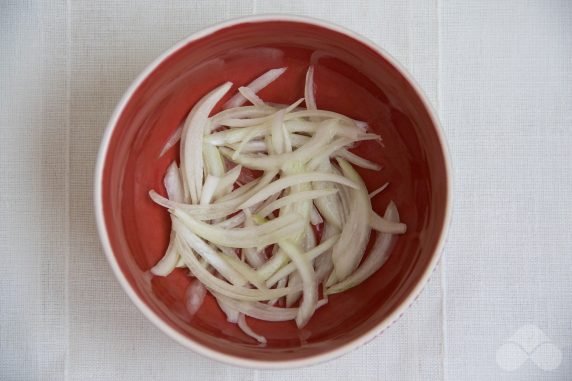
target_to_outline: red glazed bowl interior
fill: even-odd
[[[181,343],[211,357],[239,365],[272,366],[304,365],[338,355],[372,338],[398,317],[420,291],[437,262],[449,214],[450,182],[446,152],[436,121],[416,87],[390,59],[369,43],[346,31],[319,22],[285,17],[267,17],[233,22],[213,28],[178,45],[149,68],[128,92],[111,121],[102,146],[96,182],[96,211],[103,243],[116,274],[135,304],[157,325]],[[191,319],[185,307],[185,292],[190,280],[185,270],[178,269],[168,277],[153,277],[148,270],[163,256],[169,237],[170,221],[167,211],[153,203],[147,195],[150,188],[165,194],[162,181],[167,166],[178,157],[178,146],[159,159],[159,154],[168,138],[181,123],[197,100],[226,80],[242,86],[271,68],[288,67],[285,74],[258,94],[265,100],[280,103],[291,103],[303,96],[305,74],[313,52],[318,59],[315,75],[318,108],[339,112],[368,123],[372,130],[382,136],[384,147],[374,143],[361,144],[356,149],[357,153],[382,165],[383,171],[360,170],[370,191],[389,181],[391,186],[373,200],[374,209],[382,215],[389,200],[394,200],[409,231],[398,238],[387,263],[367,281],[352,290],[331,296],[327,305],[319,310],[304,329],[297,329],[294,322],[270,323],[249,319],[250,326],[269,340],[267,346],[261,346],[227,321],[211,296]]]

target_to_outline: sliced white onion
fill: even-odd
[[[243,212],[241,211],[233,216],[218,223],[214,225],[216,226],[225,229],[229,229],[237,227],[241,225],[245,222],[246,218]]]
[[[186,268],[186,266],[183,259],[179,256],[177,257],[179,257],[178,261],[176,265],[176,268]]]
[[[372,170],[377,171],[381,170],[382,166],[378,164],[363,158],[345,149],[341,149],[336,152],[336,156],[340,157],[353,164],[359,167]]]
[[[263,155],[238,155],[228,148],[224,147],[220,148],[221,153],[227,157],[231,157],[238,163],[248,168],[256,170],[279,170],[290,163],[295,162],[299,162],[303,163],[309,160],[320,152],[323,148],[324,141],[317,138],[312,142],[308,142],[293,152],[286,152],[281,154]],[[280,149],[281,153],[285,151],[283,135],[281,131],[278,132],[279,141],[273,141],[274,152],[278,152],[275,145],[277,142],[281,145]]]
[[[247,87],[240,87],[238,90],[242,96],[255,106],[262,106],[264,105],[264,101],[260,98],[257,95],[251,88]]]
[[[323,161],[329,160],[332,155],[340,150],[341,147],[347,146],[353,143],[352,140],[344,137],[335,140],[329,144],[325,145],[318,151],[316,153],[309,162],[307,166],[309,170],[314,170],[320,166]]]
[[[210,135],[205,137],[205,142],[217,146],[239,144],[244,141],[246,136],[250,136],[252,140],[267,136],[268,135],[269,125],[262,123],[263,124],[257,123],[256,124],[242,127],[244,128],[230,128],[215,132]],[[265,123],[272,119],[268,118],[264,118]]]
[[[268,105],[263,106],[246,106],[228,109],[222,111],[217,114],[211,118],[211,122],[207,128],[206,132],[210,132],[220,127],[221,123],[219,122],[229,119],[244,119],[261,118],[275,113],[277,109]]]
[[[370,225],[373,229],[378,231],[382,233],[397,234],[402,234],[406,232],[407,228],[405,224],[397,222],[393,222],[386,219],[380,216],[372,210],[370,213]]]
[[[303,286],[303,298],[296,317],[296,323],[299,329],[305,326],[317,308],[318,292],[317,283],[314,270],[311,264],[295,244],[286,239],[279,242],[280,247],[288,256],[297,267]],[[295,289],[297,287],[295,287],[287,286]]]
[[[288,277],[288,283],[287,281],[288,286],[297,287],[301,286],[302,284],[302,280],[299,272],[292,272]],[[301,291],[293,293],[287,295],[286,298],[286,306],[287,308],[291,307],[300,299],[302,295]]]
[[[222,255],[216,251],[177,219],[173,219],[173,230],[177,233],[177,237],[182,240],[212,266],[226,279],[233,284],[241,286],[246,284],[247,280],[223,259]],[[194,253],[184,251],[180,253],[186,263],[189,259],[189,257],[194,257]]]
[[[335,278],[335,274],[333,272],[333,263],[331,254],[331,250],[328,250],[322,255],[316,259],[314,267],[315,267],[316,276],[318,283],[323,284],[325,280],[329,280],[331,275],[334,275],[333,281]],[[325,288],[327,286],[327,282],[324,285]]]
[[[306,227],[304,235],[305,237],[305,241],[303,246],[306,253],[317,246],[317,242],[316,238],[312,225],[308,224]]]
[[[177,166],[176,162],[172,162],[167,169],[166,174],[164,180],[164,185],[169,199],[178,202],[184,202],[184,194],[182,181],[180,175],[179,169]]]
[[[324,190],[315,190],[303,191],[291,194],[277,199],[273,202],[260,209],[257,213],[260,217],[265,217],[272,213],[273,211],[296,202],[324,197],[337,193],[337,189],[328,189]]]
[[[278,78],[285,72],[287,68],[283,67],[284,68],[271,69],[255,79],[247,85],[255,94],[273,82]],[[246,98],[241,94],[239,93],[234,96],[226,103],[224,107],[225,109],[232,108],[240,106],[246,102]]]
[[[179,255],[175,249],[174,242],[175,233],[171,232],[169,244],[164,255],[161,260],[150,269],[151,273],[158,276],[167,276],[174,270],[177,265],[179,261]]]
[[[331,272],[325,283],[325,287],[326,289],[337,283],[338,281],[335,271],[331,271]],[[333,259],[332,261],[332,269],[333,267]],[[331,258],[331,254],[329,257]]]
[[[254,269],[242,261],[234,255],[224,255],[223,259],[228,262],[231,267],[232,267],[246,279],[254,286],[259,289],[267,289],[264,281]]]
[[[267,342],[266,338],[265,337],[254,332],[248,325],[245,319],[245,315],[244,314],[240,314],[238,320],[238,325],[241,330],[247,335],[253,338],[257,341],[262,344],[266,344]]]
[[[281,124],[281,130],[283,137],[283,139],[284,151],[288,153],[288,152],[292,152],[293,148],[291,137],[290,133],[287,130],[283,122]]]
[[[243,153],[268,153],[267,143],[263,140],[251,140],[245,143],[244,141],[239,144],[234,143],[227,146],[236,152]]]
[[[314,58],[306,74],[304,97],[288,106],[264,102],[256,93],[284,73],[285,68],[269,70],[244,87],[225,104],[226,109],[211,117],[212,111],[232,86],[228,81],[207,94],[193,107],[181,129],[172,134],[162,151],[162,155],[181,139],[180,152],[181,168],[172,162],[163,180],[168,197],[164,197],[153,191],[148,192],[153,201],[170,210],[172,223],[170,242],[164,257],[150,271],[155,274],[166,276],[177,266],[185,266],[196,279],[187,290],[186,303],[191,317],[201,307],[207,290],[213,294],[230,322],[237,323],[243,332],[263,344],[267,340],[248,326],[245,316],[270,321],[295,320],[298,327],[304,327],[318,308],[327,303],[327,295],[345,290],[361,283],[381,267],[387,258],[393,233],[405,233],[406,225],[399,222],[396,205],[390,202],[383,218],[372,211],[370,199],[383,190],[387,184],[369,194],[363,181],[352,165],[377,171],[382,167],[349,151],[365,140],[381,140],[378,135],[367,132],[367,124],[332,111],[318,110],[316,105],[314,72],[316,63]],[[362,261],[372,228],[378,232],[373,251]],[[322,225],[321,243],[317,243],[314,227]],[[324,287],[324,300],[318,300],[318,286]],[[254,105],[240,107],[246,100]],[[278,301],[284,308],[271,306]],[[301,299],[299,308],[291,308]]]
[[[342,212],[342,223],[345,224],[349,216],[351,209],[352,198],[350,190],[346,187],[342,186],[339,184],[334,184],[338,190],[338,195],[340,200],[340,204]],[[335,173],[340,173],[337,168],[333,167]]]
[[[243,209],[265,199],[275,193],[287,188],[301,183],[316,182],[330,182],[342,184],[354,189],[359,187],[354,182],[342,176],[333,174],[316,172],[309,172],[305,173],[284,177],[283,177],[267,185],[257,193],[242,204],[239,208]]]
[[[234,144],[242,142],[245,137],[249,134],[253,133],[253,139],[260,138],[267,136],[271,133],[270,126],[269,124],[263,125],[254,125],[249,127],[237,128],[233,128],[222,131],[216,132],[205,137],[205,141],[210,144],[217,146]],[[284,122],[284,128],[290,133],[316,133],[318,126],[317,124],[299,120],[289,120]],[[267,123],[271,121],[271,118],[265,118],[262,123]]]
[[[161,151],[159,155],[159,157],[161,157],[180,141],[182,132],[182,126],[179,126],[170,136]]]
[[[263,250],[257,248],[251,247],[253,248],[244,248],[243,251],[246,261],[252,268],[256,269],[262,266],[266,261],[266,257]],[[252,214],[248,208],[242,211],[246,217],[244,225],[246,228],[255,226],[252,220]]]
[[[357,267],[363,256],[370,236],[370,228],[368,219],[363,216],[368,216],[371,209],[371,205],[367,189],[361,178],[349,163],[342,159],[337,159],[344,175],[359,184],[359,189],[352,190],[351,194],[352,200],[350,212],[340,236],[340,238],[333,248],[332,255],[332,259],[337,280],[343,280],[349,276]]]
[[[198,220],[196,220],[183,211],[177,209],[172,212],[179,220],[193,232],[200,237],[218,245],[240,248],[244,248],[265,246],[276,243],[281,239],[300,232],[304,229],[304,221],[301,221],[298,215],[294,214],[285,215],[261,225],[249,227],[230,229],[223,229]]]
[[[263,189],[274,179],[277,174],[277,171],[267,171],[260,177],[245,184],[228,195],[227,200],[246,200],[259,192]],[[244,188],[248,188],[248,191],[243,193],[244,192],[240,191]],[[238,195],[240,194],[240,196],[233,197],[233,194]],[[220,201],[224,201],[222,197]],[[251,189],[251,184],[254,184]],[[245,209],[243,207],[239,209]]]
[[[241,200],[230,200],[223,203],[215,203],[207,205],[198,205],[180,203],[172,201],[160,195],[152,189],[149,193],[152,200],[163,207],[171,209],[180,209],[191,215],[195,218],[203,220],[211,219],[215,219],[228,216],[237,210]]]
[[[338,119],[345,122],[350,126],[356,127],[359,132],[363,134],[363,130],[356,124],[356,121],[342,114],[337,113],[332,111],[320,110],[301,110],[289,113],[285,118],[285,120],[301,118],[309,118],[332,119]]]
[[[333,270],[333,264],[331,255],[332,251],[333,243],[329,246],[326,245],[326,243],[334,242],[335,243],[339,237],[339,229],[335,226],[331,224],[325,223],[324,228],[322,233],[321,242],[318,247],[322,246],[326,246],[328,248],[322,252],[324,253],[315,259],[314,264],[316,275],[318,283],[322,283],[332,274]]]
[[[380,193],[382,192],[389,186],[389,182],[386,182],[385,184],[371,192],[369,194],[370,199],[374,198],[376,196]]]
[[[281,297],[293,292],[299,291],[299,289],[294,289],[290,287],[286,287],[278,289],[269,289],[265,290],[253,289],[232,285],[218,278],[205,269],[194,255],[185,256],[185,263],[194,276],[204,284],[208,289],[238,300],[253,301],[269,300]],[[185,250],[190,251],[188,245],[177,238],[176,241],[177,249],[181,251]]]
[[[264,140],[266,147],[266,153],[270,155],[272,155],[276,154],[273,147],[272,140],[270,135],[266,135],[265,137],[264,135]]]
[[[237,324],[239,318],[240,312],[228,304],[220,297],[216,297],[217,302],[222,311],[224,312],[227,317],[227,321],[231,323]],[[232,300],[234,299],[228,298],[228,300]],[[214,293],[216,294],[214,295],[220,295],[218,294]]]
[[[360,284],[380,269],[389,257],[389,250],[393,241],[393,235],[386,233],[378,233],[376,240],[369,254],[355,272],[346,278],[345,280],[330,287],[326,290],[326,294],[333,294],[341,292],[354,287]],[[392,222],[399,223],[399,216],[397,208],[393,202],[390,202],[383,217]]]
[[[317,181],[312,183],[313,189],[320,190],[335,190],[335,193],[328,196],[318,198],[314,202],[318,210],[328,224],[335,226],[340,230],[342,229],[342,225],[344,221],[343,213],[342,213],[339,195],[334,194],[338,192],[337,188],[330,182],[325,182]],[[333,173],[333,168],[328,158],[324,158],[320,163],[317,168],[318,171],[324,173]]]
[[[304,96],[305,98],[306,108],[309,110],[317,110],[315,95],[314,71],[314,66],[311,64],[306,73]]]
[[[266,172],[262,177],[258,179],[252,187],[249,187],[248,184],[227,195],[227,197],[222,197],[214,203],[207,205],[196,205],[180,203],[167,199],[153,190],[149,192],[151,199],[158,204],[170,209],[179,209],[190,215],[194,218],[202,220],[211,220],[225,217],[248,206],[240,206],[241,204],[260,193],[272,180],[276,173]],[[249,206],[256,205],[259,201],[254,201]]]
[[[209,122],[209,114],[216,105],[228,91],[231,87],[233,83],[227,82],[209,93],[204,97],[195,105],[187,118],[182,132],[181,143],[181,163],[184,185],[190,195],[191,201],[194,205],[199,202],[203,183],[203,136],[205,131],[205,127]]]
[[[263,126],[269,123],[273,119],[274,115],[269,115],[264,117],[259,118],[243,119],[234,119],[230,118],[226,119],[221,119],[219,122],[221,125],[229,127],[241,127],[239,128],[258,126]],[[298,100],[291,105],[282,110],[287,113],[299,106],[303,102],[303,98]]]
[[[203,155],[205,163],[206,173],[219,177],[222,177],[225,173],[224,162],[222,156],[217,148],[209,144],[203,144]]]
[[[238,249],[230,248],[225,246],[215,245],[210,245],[214,248],[216,248],[226,255],[222,258],[231,257],[235,258],[236,256],[236,250]]]
[[[257,270],[258,274],[264,279],[268,279],[285,265],[289,262],[288,256],[282,250],[278,250],[266,263]]]
[[[311,261],[323,255],[321,254],[327,253],[333,246],[337,241],[340,235],[333,235],[306,253],[305,254],[309,261]],[[271,275],[266,282],[266,286],[270,288],[276,284],[279,280],[283,279],[296,270],[296,267],[294,263],[289,263],[281,268],[280,270]],[[259,270],[259,275],[264,275]]]
[[[184,198],[183,187],[179,170],[175,162],[173,162],[168,166],[163,182],[168,195],[169,199],[178,202],[182,202]],[[175,269],[180,259],[179,255],[175,249],[174,242],[175,233],[172,231],[170,235],[170,240],[164,256],[156,265],[151,268],[151,273],[158,276],[167,276]]]
[[[244,211],[240,211],[233,216],[221,222],[214,224],[220,228],[229,229],[234,228],[239,226],[243,224],[246,220],[246,216]],[[280,195],[280,193],[276,193],[263,202],[257,203],[246,209],[256,212],[255,217],[268,217],[259,214],[258,211],[264,209],[268,206],[272,204]]]
[[[201,196],[199,204],[202,205],[206,205],[210,204],[218,185],[220,181],[219,177],[208,175],[203,186],[203,190]]]
[[[232,299],[220,294],[215,293],[215,297],[227,306],[241,313],[254,318],[267,321],[283,321],[294,320],[297,314],[298,308],[285,308],[275,307],[264,303],[256,302],[245,302]]]
[[[275,155],[238,155],[231,150],[225,147],[220,148],[222,154],[231,158],[245,167],[258,170],[275,170],[282,169],[286,164],[294,162],[300,162],[304,163],[317,156],[325,155],[327,156],[341,148],[350,144],[355,141],[377,138],[377,135],[368,134],[356,135],[349,133],[347,137],[345,133],[345,128],[339,129],[330,128],[325,125],[323,128],[319,128],[315,135],[311,138],[303,145],[293,152],[285,152],[283,139],[283,135],[279,125],[276,129],[276,134],[274,126],[272,136]],[[337,132],[344,132],[341,138],[332,143],[332,145],[328,145],[332,137],[337,135]],[[331,120],[326,122],[331,125],[337,121]],[[276,135],[277,139],[273,139]]]
[[[303,145],[306,144],[310,137],[296,133],[292,132],[293,133],[288,133],[288,131],[286,127],[286,124],[284,124],[284,127],[288,135],[291,142],[293,148],[298,148]]]
[[[272,122],[271,127],[271,139],[273,148],[275,154],[283,154],[285,151],[283,128],[284,110],[277,112]]]
[[[222,144],[225,146],[235,151],[236,153],[237,149],[241,153],[251,154],[254,153],[275,154],[271,146],[267,145],[266,139],[268,135],[264,136],[264,138],[257,136],[255,140],[251,140],[243,144],[245,142],[240,143]],[[284,140],[286,144],[287,152],[291,152],[292,149],[297,148],[306,143],[310,138],[307,136],[294,133],[288,133],[284,123],[283,125],[283,130]]]
[[[231,169],[227,172],[221,177],[213,196],[216,199],[223,195],[227,194],[231,192],[234,184],[237,180],[240,175],[242,168],[239,164]]]
[[[235,161],[238,159],[246,144],[248,144],[255,137],[258,132],[255,130],[253,130],[246,134],[241,143],[240,143],[235,151],[232,155],[232,160]],[[211,147],[213,147],[212,144]]]
[[[287,277],[285,277],[281,279],[276,283],[276,288],[281,288],[286,287],[287,283]],[[274,306],[275,305],[282,300],[283,303],[285,303],[284,301],[285,297],[280,297],[282,298],[278,298],[271,300],[267,301],[268,305]]]
[[[236,200],[240,197],[244,196],[247,192],[252,192],[253,188],[257,186],[261,181],[266,180],[268,183],[272,180],[263,177],[253,180],[247,183],[241,183],[239,180],[242,172],[238,172],[237,180],[228,187],[233,190],[219,197],[215,202],[219,204],[225,203],[232,200]],[[239,188],[233,189],[234,185],[239,185]],[[227,174],[230,174],[230,170]],[[236,166],[241,168],[241,166]]]

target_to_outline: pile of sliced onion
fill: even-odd
[[[150,271],[157,276],[167,276],[177,267],[187,268],[195,279],[186,291],[188,311],[192,315],[199,310],[207,292],[213,295],[231,323],[235,323],[249,336],[264,345],[267,339],[253,331],[247,324],[245,316],[266,321],[294,321],[299,328],[304,327],[318,308],[326,304],[328,296],[357,286],[382,267],[388,257],[393,235],[405,233],[406,225],[400,222],[396,205],[390,201],[382,217],[372,209],[370,199],[385,189],[386,185],[370,193],[354,166],[380,171],[380,166],[349,151],[363,140],[381,140],[378,135],[367,132],[367,124],[334,112],[317,109],[315,96],[314,69],[311,65],[306,76],[305,98],[290,105],[278,105],[265,102],[256,94],[282,75],[287,68],[279,68],[268,71],[237,92],[225,105],[225,109],[212,116],[212,111],[231,89],[232,83],[224,83],[203,97],[193,108],[182,127],[168,139],[161,155],[180,142],[180,167],[175,161],[168,167],[164,180],[167,198],[151,189],[150,198],[170,211],[172,223],[170,242],[164,256]],[[371,251],[364,255],[370,238],[374,240]]]

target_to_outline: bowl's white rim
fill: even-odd
[[[453,185],[452,170],[447,143],[435,111],[421,88],[403,66],[386,51],[367,38],[338,25],[321,20],[303,16],[271,14],[235,18],[218,23],[192,34],[164,52],[144,69],[131,84],[122,97],[115,109],[104,132],[96,163],[94,183],[94,203],[96,220],[99,237],[109,264],[122,287],[134,304],[150,321],[167,335],[182,345],[202,355],[231,365],[264,369],[276,369],[293,368],[313,365],[333,359],[349,352],[369,342],[396,321],[421,293],[438,263],[444,246],[452,214],[452,197]],[[314,25],[346,35],[364,44],[383,57],[398,70],[412,86],[427,110],[432,122],[436,128],[436,133],[444,155],[447,184],[444,225],[434,254],[417,285],[407,297],[390,315],[363,335],[337,348],[317,355],[299,359],[278,361],[266,361],[244,358],[221,353],[188,338],[177,331],[156,315],[154,311],[141,300],[129,283],[121,270],[112,250],[105,224],[102,201],[102,184],[104,164],[113,130],[129,99],[147,76],[167,58],[190,42],[209,35],[219,30],[243,23],[269,22],[267,21],[289,21]]]

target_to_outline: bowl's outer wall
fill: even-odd
[[[366,45],[349,36],[320,26],[291,21],[240,23],[190,42],[167,57],[137,88],[122,111],[113,131],[104,160],[102,184],[102,201],[105,226],[113,252],[121,270],[137,295],[165,322],[184,336],[215,351],[241,358],[269,361],[283,361],[316,356],[344,345],[380,326],[411,294],[438,254],[436,250],[445,225],[448,190],[446,156],[430,113],[414,88],[390,62]],[[317,63],[315,76],[318,107],[343,113],[356,119],[368,122],[371,129],[382,136],[384,145],[372,142],[360,144],[354,151],[384,166],[381,172],[360,170],[370,191],[389,181],[390,187],[372,201],[375,210],[382,215],[389,200],[395,200],[402,219],[408,226],[407,234],[399,237],[385,266],[362,285],[347,292],[331,296],[328,305],[320,309],[304,329],[298,330],[293,322],[269,323],[249,319],[250,326],[269,340],[267,347],[261,347],[227,321],[210,296],[196,315],[191,318],[185,307],[185,291],[191,280],[181,268],[165,278],[151,276],[149,270],[162,256],[168,243],[170,220],[166,210],[152,203],[148,196],[150,188],[165,194],[162,180],[166,167],[178,157],[178,146],[159,159],[159,154],[168,138],[182,122],[196,101],[215,87],[226,81],[244,85],[268,69],[287,66],[287,72],[273,84],[259,93],[264,100],[280,103],[290,103],[302,97],[305,73],[311,60]]]

